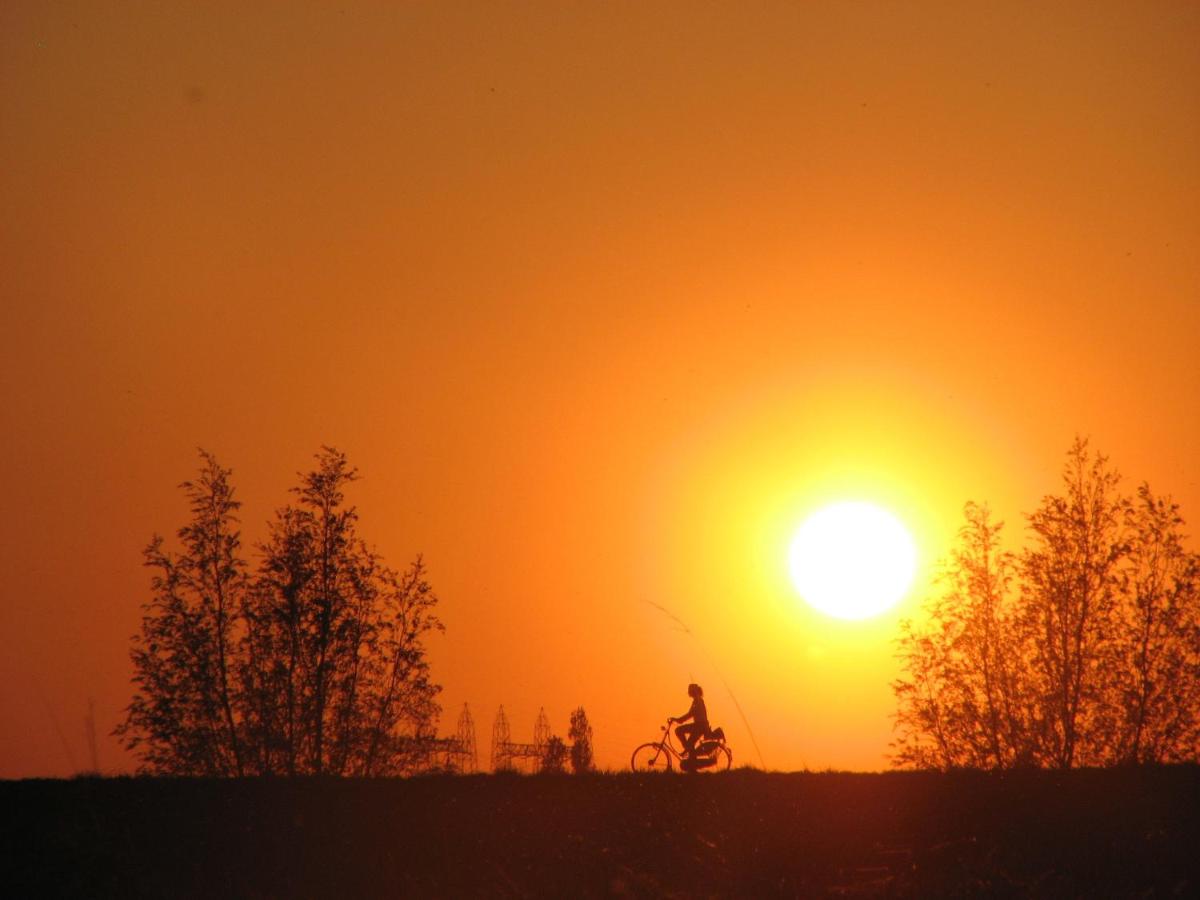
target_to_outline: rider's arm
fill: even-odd
[[[678,723],[686,722],[693,717],[693,710],[689,709],[689,711],[683,715],[676,717],[672,717],[672,721]]]
[[[675,719],[676,722],[685,722],[694,719],[698,719],[699,714],[704,710],[704,705],[702,700],[698,697],[693,699],[692,703],[687,713],[682,716]]]

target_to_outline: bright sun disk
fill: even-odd
[[[870,503],[850,501],[829,505],[812,514],[797,531],[789,550],[790,574],[796,590],[814,608],[837,618],[859,620],[879,614],[899,602],[911,585],[916,570],[916,547],[906,528],[890,513]]]

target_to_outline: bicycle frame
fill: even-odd
[[[643,743],[635,749],[631,758],[631,767],[636,771],[649,771],[678,769],[685,772],[693,772],[702,770],[721,771],[727,770],[732,762],[732,753],[724,741],[723,733],[718,728],[716,739],[708,751],[686,755],[672,741],[672,720],[668,719],[667,724],[660,727],[663,733],[659,741]]]
[[[667,724],[660,726],[663,733],[663,737],[659,743],[659,747],[667,752],[673,763],[677,765],[681,763],[683,759],[683,755],[681,750],[676,749],[672,741],[672,731],[670,727],[674,720],[668,718]]]

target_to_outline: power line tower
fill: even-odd
[[[551,736],[551,731],[547,716],[543,707],[541,707],[534,726],[534,738],[533,743],[538,752],[538,759],[542,758]]]
[[[512,770],[518,760],[526,762],[529,768],[536,772],[540,769],[551,735],[551,729],[543,707],[540,710],[534,726],[534,739],[532,743],[516,742],[512,740],[507,718],[501,705],[493,727],[492,756],[493,771]]]
[[[474,723],[468,706],[465,702],[459,716],[455,735],[447,737],[437,737],[435,731],[419,734],[412,739],[415,762],[414,768],[418,771],[452,773],[459,774],[476,771],[478,763]]]
[[[492,732],[491,764],[493,771],[499,771],[511,768],[511,758],[507,752],[510,745],[510,727],[503,706],[501,705],[494,720]]]
[[[457,744],[458,772],[475,772],[478,767],[477,750],[474,723],[468,705],[465,703],[458,719],[456,739]]]

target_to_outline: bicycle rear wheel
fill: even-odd
[[[732,752],[727,746],[722,746],[715,752],[716,762],[710,771],[719,772],[727,771],[731,768],[732,762]]]
[[[646,743],[637,747],[631,757],[631,769],[636,772],[669,772],[672,768],[670,753],[659,743]]]

